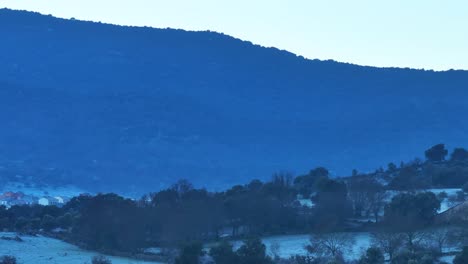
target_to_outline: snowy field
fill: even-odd
[[[262,240],[265,245],[267,249],[267,253],[271,256],[275,255],[271,250],[273,245],[279,245],[278,255],[283,258],[288,258],[295,255],[306,255],[307,253],[305,248],[310,242],[311,235],[307,234],[303,235],[297,235],[275,236],[262,238]],[[347,260],[355,260],[359,258],[362,254],[371,244],[371,234],[363,232],[364,233],[348,233],[352,240],[351,247],[346,251],[344,255]],[[243,243],[242,241],[234,241],[233,243],[234,249],[238,249]]]
[[[433,192],[436,196],[443,192],[445,192],[446,193],[448,197],[456,196],[458,192],[463,190],[459,188],[448,188],[444,189],[432,189],[420,190],[423,191]],[[456,203],[451,203],[448,198],[445,198],[441,203],[441,207],[438,213],[441,213],[447,210],[456,205],[458,204]],[[388,196],[387,197],[386,202],[390,202],[392,198],[401,192],[395,191],[387,191]]]
[[[278,255],[283,258],[288,258],[295,255],[306,255],[307,253],[305,246],[310,244],[311,235],[308,234],[296,235],[276,236],[261,238],[267,249],[267,253],[271,256],[275,256],[271,250],[273,245],[277,244],[279,247]],[[355,233],[347,233],[351,238],[352,242],[352,246],[345,251],[344,256],[347,261],[351,261],[358,260],[362,255],[372,244],[372,236],[370,233],[362,232],[357,232]],[[445,247],[442,252],[450,252],[459,251],[460,248],[452,246],[454,247]],[[445,256],[440,259],[448,263],[452,263],[454,256]],[[238,249],[243,243],[241,240],[232,242],[234,249]],[[209,247],[213,245],[208,245]]]
[[[454,188],[450,189],[430,189],[426,191],[432,192],[436,195],[437,195],[443,192],[447,193],[448,196],[455,196],[458,194],[456,193],[463,190],[458,188],[457,188]],[[446,197],[441,203],[441,207],[439,211],[438,211],[439,213],[443,212],[456,205],[457,204],[451,204]]]
[[[453,263],[453,261],[455,257],[456,256],[445,256],[443,257],[442,257],[438,260],[448,263]]]
[[[90,263],[91,258],[98,253],[82,250],[77,247],[58,240],[44,237],[36,237],[22,236],[23,242],[0,240],[0,255],[11,255],[17,257],[19,264],[27,264],[31,263],[38,264],[81,264]],[[156,264],[157,262],[140,261],[117,257],[109,257],[113,264]],[[16,235],[12,233],[0,233],[0,237],[4,236],[9,237],[13,237]]]

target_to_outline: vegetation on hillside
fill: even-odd
[[[185,244],[189,241],[222,241],[224,237],[234,238],[257,237],[275,234],[304,233],[315,233],[319,243],[311,245],[308,249],[313,256],[329,251],[328,257],[338,258],[343,245],[335,241],[346,241],[342,238],[330,237],[330,233],[365,230],[378,233],[379,249],[391,258],[412,259],[427,255],[428,251],[420,249],[420,232],[442,224],[434,222],[443,197],[423,189],[437,187],[465,187],[468,175],[461,173],[451,173],[455,170],[464,171],[468,169],[465,150],[457,148],[448,159],[444,145],[438,145],[426,151],[427,160],[398,165],[390,164],[387,170],[378,169],[375,173],[365,174],[354,173],[351,177],[332,179],[327,169],[319,167],[306,174],[295,177],[287,173],[275,173],[270,181],[254,180],[244,185],[237,185],[220,192],[210,192],[204,189],[196,189],[188,180],[180,180],[170,188],[146,195],[138,200],[127,199],[115,194],[84,195],[74,198],[63,207],[47,206],[14,206],[8,209],[0,206],[0,229],[29,233],[40,232],[58,237],[86,248],[109,253],[139,253],[142,249],[155,246],[173,248],[181,247],[183,253],[177,258],[176,263],[186,263],[198,256],[201,249],[199,244]],[[258,240],[248,240],[245,246],[233,252],[225,242],[212,249],[211,255],[222,263],[235,260],[239,263],[261,263],[256,261],[272,262],[262,252]],[[369,249],[362,261],[380,258],[376,249]],[[307,259],[297,258],[298,263],[309,263]],[[352,219],[374,219],[368,222],[356,221]],[[402,247],[411,251],[402,256]],[[389,198],[388,192],[400,191]],[[333,250],[328,242],[339,248]],[[243,260],[252,257],[257,260]],[[260,255],[251,256],[255,252]]]
[[[341,177],[358,164],[360,170],[368,170],[381,164],[382,160],[408,159],[436,138],[442,138],[449,144],[464,142],[468,129],[468,123],[463,121],[468,110],[466,89],[468,71],[437,72],[407,69],[390,69],[357,66],[330,61],[308,60],[285,51],[262,47],[215,32],[188,32],[182,30],[126,27],[74,20],[65,20],[33,13],[1,9],[0,17],[0,174],[22,182],[53,185],[72,184],[89,191],[149,193],[155,186],[168,188],[177,178],[188,178],[197,186],[204,186],[210,189],[226,189],[231,185],[249,181],[253,176],[265,181],[277,169],[301,171],[309,169],[312,161],[327,167]]]

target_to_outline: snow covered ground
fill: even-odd
[[[435,195],[439,195],[440,193],[445,192],[449,197],[452,196],[456,196],[457,194],[457,192],[462,191],[462,189],[456,188],[453,188],[449,189],[428,189],[427,191],[433,192]],[[441,213],[447,210],[456,205],[449,202],[448,198],[445,198],[441,203],[441,207],[439,211],[437,212]]]
[[[278,255],[283,258],[288,258],[295,255],[303,255],[307,254],[305,247],[306,245],[310,244],[311,235],[307,234],[302,235],[294,235],[278,236],[266,237],[262,239],[267,249],[267,253],[273,257],[272,246],[275,244],[279,245],[279,250]],[[355,260],[359,258],[362,254],[371,244],[371,234],[363,232],[361,233],[348,233],[353,241],[350,248],[346,251],[344,255],[347,260]],[[242,241],[234,241],[233,243],[234,249],[238,249],[243,243]]]
[[[30,263],[41,264],[61,264],[65,263],[70,264],[81,264],[90,263],[91,258],[98,254],[94,252],[81,250],[77,247],[61,241],[54,239],[38,236],[40,237],[21,236],[24,242],[10,241],[0,239],[0,256],[5,255],[11,255],[17,257],[20,264],[26,264]],[[113,264],[156,264],[157,262],[140,261],[117,257],[109,257]],[[16,235],[12,233],[0,233],[0,236],[13,237]]]
[[[453,263],[453,261],[455,257],[454,255],[449,255],[451,256],[444,256],[438,259],[441,261],[448,263]]]
[[[438,195],[443,192],[445,192],[446,193],[448,197],[455,196],[458,194],[456,193],[463,190],[459,188],[446,188],[444,189],[432,189],[420,190],[423,191],[427,191],[432,192],[436,195]],[[438,213],[441,213],[447,210],[456,205],[456,203],[454,204],[450,202],[448,198],[445,198],[441,203],[441,207]],[[392,198],[400,192],[396,191],[387,191],[387,202],[390,202]]]
[[[310,244],[311,235],[307,234],[297,235],[275,236],[262,238],[262,241],[265,245],[267,249],[267,253],[271,256],[273,256],[272,245],[279,244],[279,250],[278,255],[283,258],[288,258],[295,255],[306,255],[307,253],[305,246]],[[353,233],[346,233],[351,237],[352,241],[351,246],[344,253],[345,260],[351,261],[359,259],[362,255],[372,244],[372,234],[365,232],[357,232]],[[442,252],[450,252],[459,251],[460,247],[453,246],[444,248]],[[445,256],[440,259],[448,263],[452,263],[454,256]],[[243,243],[242,241],[232,241],[234,249],[238,249]],[[208,245],[209,247],[213,245]]]

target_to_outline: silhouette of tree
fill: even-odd
[[[468,161],[468,151],[466,149],[462,148],[455,148],[451,155],[450,161]]]
[[[317,257],[324,256],[334,258],[338,258],[344,253],[351,249],[354,242],[353,236],[345,233],[324,233],[322,234],[315,234],[310,237],[310,244],[306,246],[306,250],[311,254]]]
[[[317,184],[320,180],[328,178],[329,174],[329,171],[325,168],[321,167],[317,167],[309,172],[307,175],[300,176],[295,178],[294,183],[295,188],[297,189],[299,193],[305,197],[309,197],[312,192],[316,191]]]
[[[237,254],[233,251],[233,247],[230,243],[226,241],[222,241],[221,243],[211,248],[209,253],[211,257],[212,257],[216,264],[238,264],[239,262],[239,258]]]
[[[433,219],[440,207],[440,202],[434,193],[430,192],[425,192],[416,194],[404,193],[399,194],[392,198],[391,202],[385,206],[385,213],[384,217],[385,227],[394,232],[403,232],[406,236],[408,245],[410,248],[414,246],[414,242],[418,235],[418,230],[426,227],[432,223]]]
[[[425,151],[425,155],[427,159],[428,160],[434,162],[439,162],[445,160],[445,158],[448,154],[448,152],[444,144],[438,144]]]
[[[266,253],[266,247],[259,238],[251,238],[246,240],[242,246],[236,251],[239,257],[239,264],[272,264],[273,262],[270,257]]]
[[[376,247],[372,247],[367,249],[365,255],[363,255],[360,259],[358,263],[361,264],[383,264],[385,261],[384,255],[380,249]]]
[[[175,259],[175,264],[198,264],[203,252],[202,249],[203,248],[202,244],[197,242],[192,242],[194,243],[188,243],[181,247],[179,256]]]

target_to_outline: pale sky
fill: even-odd
[[[264,46],[272,46],[290,51],[308,58],[330,59],[364,65],[420,68],[440,70],[453,69],[468,69],[468,1],[464,0],[287,0],[50,0],[0,0],[0,7],[35,11],[60,17],[97,21],[126,25],[179,28],[189,30],[210,30],[220,32]]]

